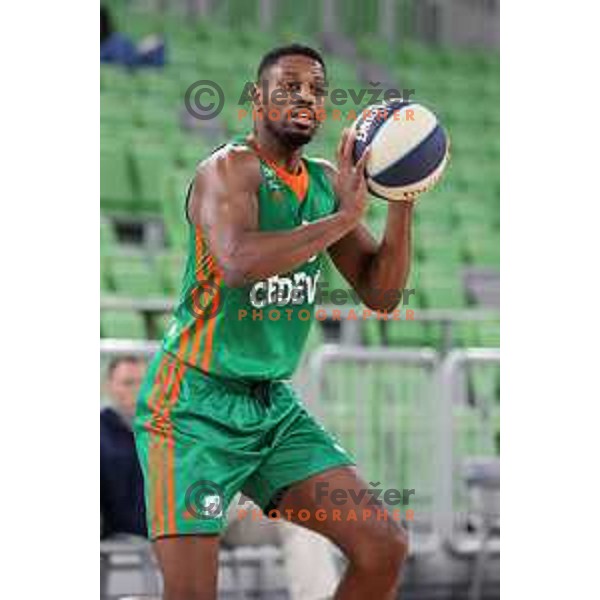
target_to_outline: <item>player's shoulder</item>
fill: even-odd
[[[260,162],[255,152],[248,146],[244,144],[225,144],[216,150],[198,165],[196,172],[200,177],[216,178],[229,181],[254,181],[258,182],[260,179]]]

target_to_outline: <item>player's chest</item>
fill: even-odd
[[[294,192],[283,183],[269,187],[262,185],[259,194],[259,213],[258,218],[260,230],[272,231],[292,229],[306,223],[312,222],[327,216],[331,211],[326,208],[327,203],[323,202],[322,192],[316,186],[309,184],[306,195],[303,200],[299,199]]]

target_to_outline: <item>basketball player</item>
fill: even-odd
[[[311,323],[315,288],[319,279],[321,254],[327,250],[338,268],[370,309],[391,310],[397,305],[399,294],[381,294],[381,290],[403,290],[409,270],[412,203],[390,202],[383,241],[378,245],[360,222],[368,195],[363,174],[366,154],[355,167],[351,157],[353,135],[344,131],[338,150],[337,168],[326,161],[306,158],[302,151],[316,133],[326,74],[322,57],[312,48],[294,45],[269,51],[258,66],[258,83],[267,82],[268,95],[258,84],[253,132],[221,147],[199,165],[185,203],[190,236],[182,293],[161,349],[153,361],[139,398],[136,421],[137,446],[145,477],[149,535],[153,540],[165,583],[165,600],[207,600],[216,598],[219,536],[225,526],[225,510],[211,511],[215,504],[225,507],[240,489],[266,512],[276,508],[281,515],[330,539],[349,559],[335,599],[395,599],[401,568],[407,554],[407,536],[393,518],[381,519],[382,505],[371,506],[370,485],[357,474],[352,457],[315,421],[287,383],[299,360]],[[355,496],[346,503],[332,502],[331,494],[340,489]],[[359,517],[355,520],[346,519],[351,510]],[[273,90],[285,91],[274,101]]]

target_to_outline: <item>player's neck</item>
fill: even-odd
[[[300,166],[302,154],[302,148],[290,150],[290,148],[283,145],[278,139],[263,128],[259,128],[250,134],[250,139],[262,156],[269,161],[278,165],[291,173],[296,173]]]

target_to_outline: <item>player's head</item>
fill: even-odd
[[[135,414],[136,400],[143,378],[146,366],[144,360],[137,356],[122,356],[114,358],[108,365],[106,386],[107,391],[114,403],[116,409],[127,419],[133,419]]]
[[[272,49],[262,57],[257,72],[257,82],[256,107],[258,121],[264,123],[265,128],[283,144],[291,148],[297,148],[309,142],[316,133],[319,124],[317,109],[322,107],[324,95],[326,71],[323,58],[317,51],[310,47],[297,44],[293,44]]]

